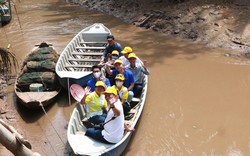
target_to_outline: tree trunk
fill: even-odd
[[[15,131],[14,133],[10,132],[10,129],[14,130],[12,129],[14,128],[6,127],[7,124],[2,124],[3,122],[3,120],[1,120],[0,127],[0,143],[4,146],[11,152],[16,156],[40,156],[40,154],[32,151],[28,148],[22,143],[23,139],[22,137],[20,138],[21,135],[19,134]]]

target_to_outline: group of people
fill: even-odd
[[[121,44],[115,41],[114,35],[109,35],[107,38],[108,44],[105,50],[101,59],[100,64],[92,66],[92,70],[93,78],[89,80],[85,89],[85,94],[81,101],[81,104],[84,104],[86,109],[87,115],[87,120],[94,125],[100,125],[97,127],[89,127],[86,132],[85,135],[93,138],[99,141],[106,143],[116,143],[120,141],[123,137],[124,129],[128,131],[134,130],[133,128],[129,128],[125,122],[125,117],[129,112],[131,108],[130,103],[133,97],[140,97],[143,88],[142,86],[144,74],[149,75],[149,71],[147,68],[147,61],[141,61],[136,55],[133,51],[131,47],[122,48]]]

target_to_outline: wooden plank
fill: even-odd
[[[78,49],[88,49],[99,50],[103,50],[107,47],[85,47],[79,46],[75,48]]]
[[[73,52],[70,54],[74,55],[78,55],[91,56],[102,56],[103,54],[104,53],[94,52]]]
[[[69,58],[68,61],[72,61],[83,62],[98,62],[101,60],[99,59],[81,59],[73,58]]]
[[[71,67],[76,68],[90,68],[94,65],[67,65],[63,67],[68,68],[73,68]]]

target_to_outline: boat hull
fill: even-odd
[[[58,81],[58,77],[55,72],[55,65],[59,55],[53,47],[49,44],[44,42],[39,45],[31,50],[27,55],[24,60],[22,64],[21,69],[17,76],[14,87],[18,102],[29,109],[40,109],[41,107],[45,107],[53,103],[56,99],[60,92],[62,87],[60,86]]]
[[[83,77],[78,79],[70,78],[59,78],[59,81],[62,87],[68,90],[70,88],[67,88],[73,84],[78,84],[82,86],[86,86],[86,85],[88,81],[88,80],[92,78],[92,74],[88,74],[90,75],[87,75]]]
[[[83,125],[82,120],[86,115],[84,109],[84,108],[81,104],[77,103],[76,107],[74,109],[69,122],[67,132],[67,136],[69,144],[76,155],[102,155],[107,156],[111,155],[118,156],[122,154],[126,148],[130,141],[132,136],[133,132],[126,132],[123,137],[121,141],[115,144],[107,144],[99,142],[95,140],[84,135],[86,131],[87,128]],[[147,89],[148,79],[146,75],[143,82],[143,90],[140,98],[136,99],[137,98],[133,98],[133,110],[135,111],[132,117],[132,118],[126,120],[126,122],[129,126],[134,128],[137,124],[140,117],[145,104]]]
[[[87,81],[91,78],[92,73],[91,69],[93,65],[99,64],[102,55],[105,48],[107,44],[107,36],[111,34],[110,30],[100,23],[96,23],[80,31],[69,43],[62,52],[56,65],[56,72],[59,76],[61,85],[66,89],[68,89],[69,85],[73,83],[73,82],[83,86],[87,85]]]
[[[11,5],[10,0],[4,1],[6,0],[2,1],[4,0],[0,1],[0,24],[3,24],[1,25],[9,23],[12,17],[11,10]]]
[[[35,92],[28,92],[18,93],[16,94],[19,102],[27,108],[30,109],[40,109],[41,107],[45,107],[56,101],[56,99],[59,94],[60,90],[52,92],[39,92],[41,93]],[[46,98],[42,100],[38,101],[36,101],[36,99],[29,99],[26,97],[33,97],[31,96],[35,97],[42,97],[42,96],[46,97],[50,97],[51,98]],[[36,98],[38,99],[40,98]]]

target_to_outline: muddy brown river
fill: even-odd
[[[87,26],[99,22],[108,27],[123,46],[131,46],[136,54],[143,60],[148,60],[150,73],[148,93],[144,110],[133,137],[123,155],[140,156],[154,155],[165,156],[199,156],[216,156],[220,155],[233,156],[250,155],[250,103],[250,76],[249,67],[250,61],[246,59],[225,57],[226,50],[220,49],[212,49],[193,43],[168,37],[158,33],[149,31],[124,23],[118,19],[102,13],[91,11],[81,7],[68,4],[60,0],[46,0],[42,1],[34,0],[14,0],[17,11],[15,11],[11,23],[0,29],[0,47],[5,47],[9,44],[21,63],[27,52],[31,50],[35,44],[45,41],[51,42],[60,54],[71,39],[81,30]],[[14,107],[12,111],[17,112],[16,121],[13,125],[23,136],[29,140],[33,147],[33,151],[39,152],[42,156],[63,156],[72,155],[67,143],[67,125],[72,111],[76,103],[73,102],[69,104],[67,92],[61,92],[57,102],[46,108],[46,114],[42,111],[29,111],[16,102],[16,98],[13,92],[13,86],[8,86],[8,104]],[[0,156],[6,156],[13,155],[0,145]]]

